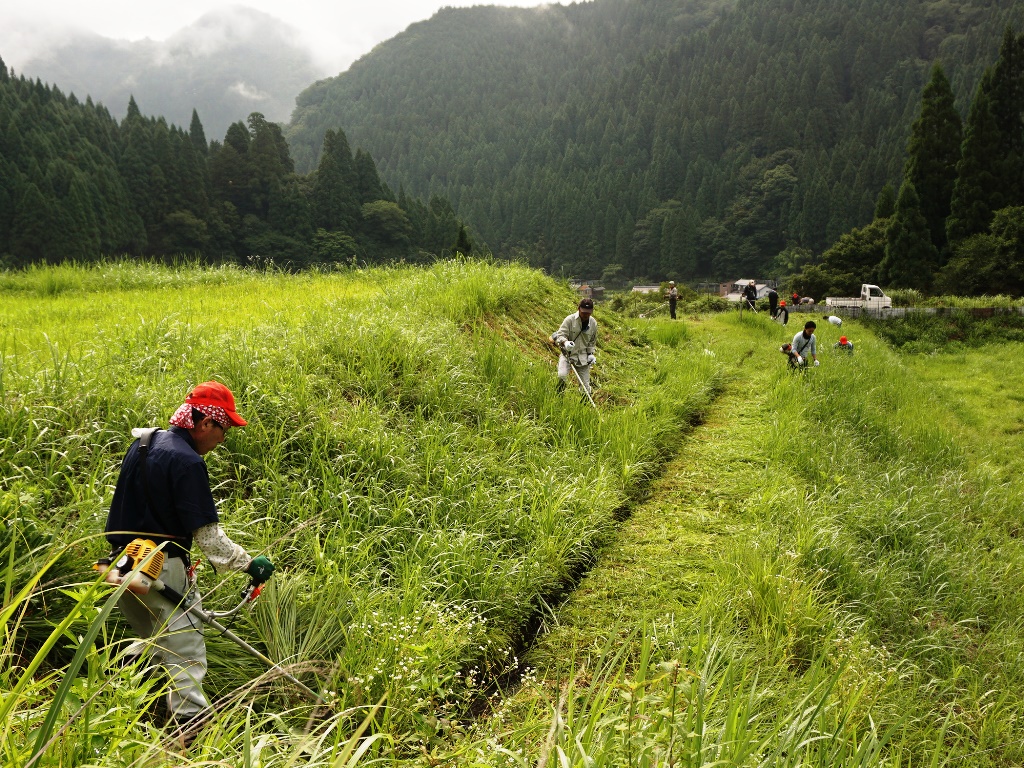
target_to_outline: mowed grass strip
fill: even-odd
[[[791,376],[776,346],[795,331],[732,315],[696,321],[690,331],[727,359],[736,378],[658,481],[648,502],[637,509],[570,601],[549,620],[550,632],[531,654],[525,682],[481,729],[487,740],[467,748],[479,765],[953,765],[1012,766],[1021,762],[1022,667],[1018,664],[1024,633],[1018,516],[1022,506],[1019,485],[1003,482],[982,457],[984,441],[971,407],[951,409],[969,386],[970,366],[916,359],[907,364],[854,322],[842,328],[859,342],[853,359],[831,351],[839,330],[818,329],[822,368]],[[1000,354],[1020,361],[1023,349],[1004,344]],[[929,367],[927,378],[912,375],[917,367]]]

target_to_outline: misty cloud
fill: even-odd
[[[255,87],[243,82],[237,82],[231,86],[228,90],[246,99],[254,101],[261,101],[271,98],[269,94]]]
[[[326,74],[314,61],[297,30],[262,12],[237,6],[206,15],[165,41],[142,40],[134,42],[113,40],[90,33],[71,33],[66,42],[27,62],[23,70],[27,77],[40,78],[83,100],[87,95],[106,106],[117,118],[125,115],[130,97],[134,97],[143,114],[163,117],[173,124],[188,127],[193,109],[198,112],[208,138],[221,138],[231,123],[245,120],[251,111],[260,111],[271,121],[288,122],[297,93]]]

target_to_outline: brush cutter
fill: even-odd
[[[573,372],[574,373],[582,391],[586,398],[595,410],[597,410],[597,406],[592,397],[588,388],[583,381],[575,365],[570,362],[570,367]]]
[[[254,580],[243,590],[239,604],[232,609],[220,612],[203,610],[165,583],[159,578],[166,556],[153,541],[145,539],[135,539],[126,546],[123,556],[112,565],[111,558],[101,558],[94,567],[106,572],[106,581],[119,585],[124,578],[130,578],[128,589],[137,594],[146,594],[152,589],[180,608],[187,615],[195,617],[283,676],[287,680],[313,698],[318,704],[322,703],[322,697],[260,651],[239,637],[222,624],[220,620],[232,617],[239,613],[244,606],[251,608],[261,592],[265,583]],[[192,565],[190,573],[194,572],[196,564]]]

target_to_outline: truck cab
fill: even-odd
[[[891,308],[892,304],[891,299],[885,295],[881,288],[875,285],[869,284],[862,284],[860,297],[863,307],[878,308]]]
[[[862,284],[859,297],[826,297],[826,305],[836,307],[846,307],[850,308],[857,307],[867,309],[888,309],[892,307],[892,301],[890,297],[886,296],[879,286],[871,284]]]

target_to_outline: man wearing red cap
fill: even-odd
[[[266,581],[275,568],[265,556],[250,557],[243,548],[232,541],[221,528],[203,456],[222,443],[229,428],[245,426],[247,422],[237,413],[232,392],[220,382],[212,381],[197,385],[170,419],[171,428],[153,432],[144,450],[137,438],[124,456],[106,524],[106,537],[116,554],[137,537],[165,544],[166,557],[160,579],[169,587],[185,597],[187,604],[202,607],[189,572],[191,545],[195,542],[216,570],[246,571],[255,581]],[[152,650],[166,667],[171,680],[168,697],[169,723],[178,726],[199,722],[210,707],[201,687],[207,670],[205,642],[196,620],[155,590],[142,595],[125,591],[118,604],[131,626],[143,639],[160,635]],[[136,437],[149,430],[132,430]],[[145,649],[140,642],[135,650]]]
[[[852,354],[854,349],[854,346],[852,342],[850,342],[846,336],[841,336],[838,342],[833,347],[837,349]]]
[[[780,319],[782,326],[788,325],[789,310],[787,308],[785,300],[781,300],[777,311],[775,317]]]

